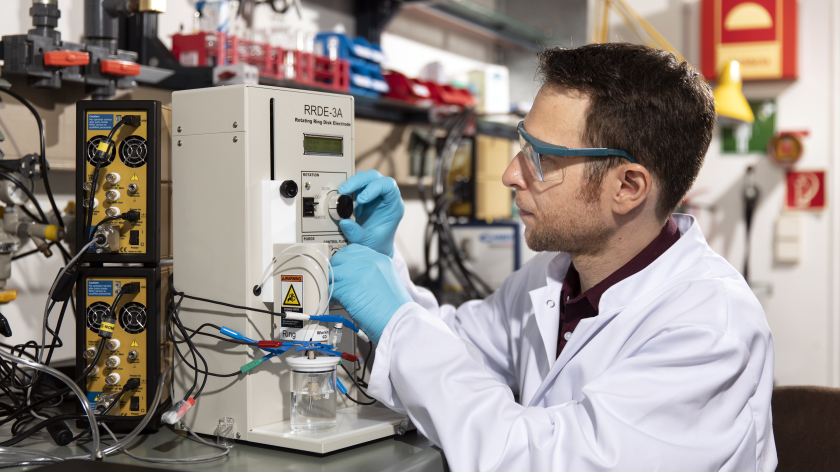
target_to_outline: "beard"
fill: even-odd
[[[531,250],[535,251],[566,252],[572,255],[593,255],[598,253],[604,248],[612,233],[605,222],[599,218],[600,209],[596,198],[592,198],[582,189],[577,199],[562,207],[558,206],[545,213],[538,216],[534,214],[536,220],[532,227],[526,228],[525,237],[526,243]]]

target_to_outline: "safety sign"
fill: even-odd
[[[281,305],[283,310],[287,312],[303,313],[303,303],[302,299],[303,291],[303,276],[297,275],[281,275],[281,293],[283,297],[282,303]]]

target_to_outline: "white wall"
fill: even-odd
[[[777,130],[807,130],[810,134],[805,140],[805,152],[797,169],[825,169],[828,173],[828,211],[802,214],[805,248],[799,264],[775,264],[772,252],[774,224],[782,210],[785,193],[783,171],[769,163],[764,153],[737,156],[721,154],[720,129],[716,130],[704,167],[692,191],[698,195],[693,202],[713,209],[700,211],[699,222],[711,246],[740,270],[744,262],[745,228],[741,195],[746,166],[756,166],[761,197],[753,225],[750,274],[774,335],[776,350],[776,382],[781,385],[791,384],[840,385],[838,323],[838,229],[838,154],[838,86],[840,6],[833,0],[807,0],[799,2],[799,78],[794,81],[772,81],[744,84],[744,93],[750,99],[775,98],[777,102]],[[647,19],[690,61],[697,65],[699,61],[699,0],[629,0],[629,4]],[[638,42],[637,37],[613,16],[610,39]]]

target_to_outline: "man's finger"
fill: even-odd
[[[357,276],[358,272],[363,272],[367,266],[362,264],[345,264],[333,264],[332,269],[332,283],[334,290],[338,290],[345,285],[343,282],[352,277]]]
[[[357,196],[356,200],[358,204],[364,204],[374,200],[381,195],[384,202],[389,203],[400,198],[399,188],[396,182],[393,178],[387,177],[389,178],[381,178],[372,182]]]
[[[333,267],[339,266],[359,257],[369,257],[377,253],[371,249],[359,244],[351,244],[336,252],[330,259],[330,262]]]
[[[354,221],[348,219],[344,219],[339,222],[339,224],[341,231],[350,243],[363,243],[368,236],[367,231]]]
[[[347,195],[352,194],[365,187],[370,183],[378,179],[382,178],[382,174],[375,170],[368,170],[356,174],[348,179],[339,187],[338,192]]]

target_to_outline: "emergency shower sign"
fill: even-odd
[[[303,276],[297,275],[281,275],[281,279],[282,309],[286,312],[303,313],[303,303],[302,299],[303,293]]]

